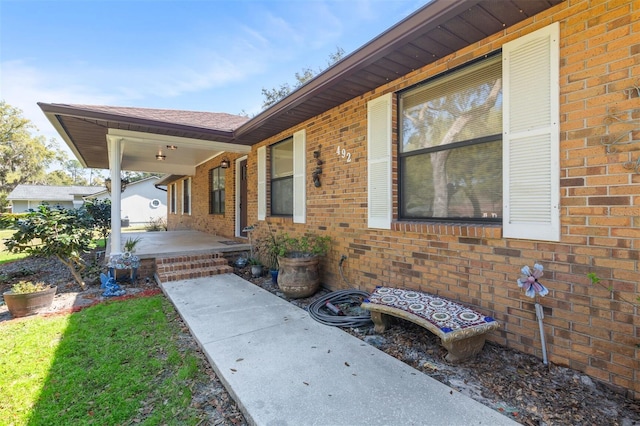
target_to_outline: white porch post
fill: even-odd
[[[108,147],[111,184],[111,238],[110,257],[121,255],[121,191],[121,170],[122,148],[122,137],[107,136]]]

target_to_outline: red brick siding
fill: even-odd
[[[225,154],[224,158],[230,160],[230,167],[225,170],[225,214],[209,214],[210,192],[209,170],[219,167],[223,157],[219,156],[196,167],[196,175],[192,177],[191,190],[191,215],[182,215],[182,189],[181,180],[177,186],[178,193],[177,214],[168,213],[168,230],[192,229],[217,235],[221,235],[231,238],[235,236],[235,228],[236,206],[235,189],[236,159],[244,155]],[[255,190],[249,190],[250,196],[256,197]],[[248,216],[256,218],[256,212],[254,211]]]
[[[610,1],[570,0],[504,31],[342,105],[263,142],[259,147],[272,144],[306,128],[307,156],[307,224],[300,225],[287,218],[267,218],[273,229],[296,233],[311,231],[332,236],[332,250],[323,262],[323,283],[334,289],[352,287],[371,290],[377,285],[387,285],[433,292],[466,303],[499,320],[504,326],[490,337],[496,342],[541,357],[540,340],[533,302],[515,285],[521,266],[540,262],[546,270],[542,280],[551,293],[540,300],[545,310],[546,339],[550,361],[575,368],[629,392],[631,396],[640,397],[640,375],[636,343],[640,342],[640,318],[635,307],[621,300],[634,301],[638,293],[640,246],[640,175],[622,165],[638,158],[640,143],[620,146],[615,153],[608,153],[601,142],[625,128],[604,119],[609,113],[633,110],[636,120],[640,115],[638,92],[629,89],[640,80],[640,1]],[[367,102],[383,94],[399,90],[500,48],[504,43],[552,23],[560,21],[561,45],[560,96],[561,112],[561,214],[562,236],[560,243],[503,239],[501,226],[419,223],[398,220],[396,207],[391,230],[367,229]],[[234,224],[234,166],[227,170],[227,212],[223,217],[208,215],[208,169],[216,165],[215,159],[199,167],[193,182],[193,216],[188,218],[169,217],[170,229],[185,226],[232,237]],[[248,156],[249,176],[249,223],[257,223],[256,146]],[[314,187],[311,174],[316,164],[312,154],[318,149],[323,162],[320,188]],[[397,206],[396,125],[394,121],[393,206]],[[594,271],[613,292],[591,284],[586,274]],[[342,254],[349,258],[344,263],[344,283],[337,265]],[[350,163],[335,152],[340,148],[352,154]],[[267,231],[263,221],[255,236]]]

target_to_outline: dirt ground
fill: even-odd
[[[551,364],[546,366],[537,358],[490,343],[486,344],[480,355],[476,359],[452,366],[444,360],[445,351],[436,337],[422,328],[409,322],[399,320],[382,335],[375,334],[371,326],[344,330],[441,382],[525,425],[603,425],[640,426],[640,401],[635,401],[577,371]],[[25,259],[0,266],[0,294],[18,279],[39,279],[58,286],[58,292],[52,306],[47,313],[52,314],[78,309],[105,300],[97,282],[83,292],[74,284],[64,266],[55,259]],[[247,425],[246,421],[233,401],[208,364],[203,373],[209,380],[194,385],[193,406],[199,410],[203,425]],[[135,284],[125,284],[128,297],[156,293],[159,289],[153,280],[138,279]],[[252,278],[248,268],[235,269],[236,274],[279,296],[285,298],[268,277]],[[195,350],[206,365],[205,358],[183,324],[183,333],[178,340],[185,349]],[[326,290],[310,298],[289,301],[304,309]],[[5,306],[0,305],[0,322],[11,320]]]

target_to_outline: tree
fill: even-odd
[[[81,256],[83,252],[88,252],[95,247],[92,237],[93,230],[92,219],[84,209],[67,209],[60,207],[52,207],[46,204],[39,206],[37,210],[32,210],[12,224],[16,231],[5,243],[6,247],[13,253],[25,253],[35,256],[50,257],[55,255],[70,271],[82,290],[86,289],[81,273],[86,266]]]
[[[78,160],[72,159],[65,162],[64,166],[68,174],[71,176],[73,184],[78,185],[87,185],[87,180],[84,175],[85,171],[81,164]]]
[[[262,108],[266,109],[275,104],[282,99],[314,78],[319,73],[323,71],[321,67],[316,71],[310,68],[304,68],[299,72],[295,72],[296,83],[292,86],[288,83],[283,83],[278,87],[270,89],[262,88],[262,94],[264,97]],[[341,60],[344,55],[344,50],[338,46],[335,52],[330,54],[327,63],[327,67],[329,67]]]
[[[85,202],[84,207],[91,217],[94,228],[100,232],[106,246],[107,239],[111,230],[111,199],[106,199],[102,200],[96,199],[90,199]]]
[[[123,172],[123,177],[129,181],[131,183],[135,182],[154,176],[160,177],[162,174],[153,173],[145,172],[140,172],[127,171]]]
[[[73,179],[65,171],[61,170],[55,170],[47,174],[46,179],[46,183],[50,185],[65,186],[69,186],[74,184]]]
[[[46,168],[61,156],[54,139],[46,143],[44,136],[33,136],[31,132],[37,130],[29,120],[22,117],[22,111],[9,105],[5,101],[0,101],[0,209],[4,210],[6,206],[6,196],[19,184],[30,183],[37,184],[46,183]]]

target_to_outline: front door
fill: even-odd
[[[240,236],[247,237],[247,233],[242,231],[248,226],[247,190],[247,160],[245,159],[240,161],[238,169],[239,177],[239,199],[238,203],[239,213],[239,222]]]

